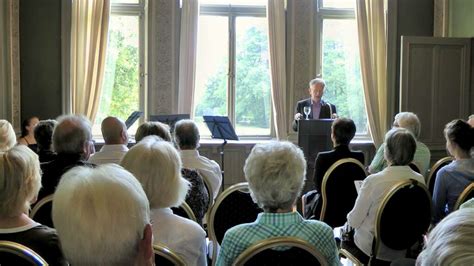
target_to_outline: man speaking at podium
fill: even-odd
[[[293,130],[296,132],[298,129],[298,121],[301,119],[306,119],[306,115],[310,119],[314,119],[335,118],[337,117],[335,105],[329,103],[322,100],[322,97],[324,93],[325,83],[322,78],[315,78],[309,82],[309,90],[310,98],[302,100],[297,103],[296,109],[296,113],[294,117],[293,126]]]

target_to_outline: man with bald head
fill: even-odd
[[[100,151],[94,154],[89,158],[89,162],[99,165],[107,163],[114,163],[119,164],[121,160],[128,150],[127,146],[128,142],[128,136],[127,129],[125,123],[116,117],[109,116],[103,120],[101,125],[101,129],[105,144]]]
[[[41,164],[41,168],[43,173],[42,180],[42,187],[39,193],[38,200],[44,197],[54,193],[57,186],[63,174],[75,166],[80,166],[95,167],[95,165],[87,162],[88,159],[94,151],[94,144],[92,140],[91,125],[89,120],[83,116],[77,115],[64,115],[57,119],[58,122],[53,132],[53,149],[57,154],[57,158],[49,162]]]

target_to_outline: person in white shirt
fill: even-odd
[[[401,181],[413,179],[425,185],[424,177],[411,169],[408,165],[413,159],[417,146],[416,141],[412,134],[409,130],[402,128],[394,128],[387,133],[385,137],[385,159],[388,163],[388,167],[377,173],[369,176],[365,179],[360,190],[354,207],[347,217],[347,222],[349,226],[355,229],[354,240],[355,244],[342,241],[342,247],[348,249],[352,253],[363,263],[367,263],[369,259],[373,239],[375,232],[375,222],[377,211],[382,200],[389,191],[392,186]],[[400,258],[404,258],[406,254],[406,250],[393,250],[387,247],[382,243],[376,258],[385,261],[392,261]]]
[[[181,176],[181,163],[178,151],[174,148],[172,144],[163,140],[157,136],[147,136],[134,146],[130,150],[122,160],[121,165],[138,179],[142,185],[150,203],[153,234],[155,244],[163,244],[183,258],[187,265],[206,265],[206,233],[197,223],[191,220],[175,215],[170,208],[180,206],[184,201],[190,187],[190,183]]]
[[[114,163],[119,164],[121,160],[128,150],[127,145],[129,140],[127,130],[125,123],[116,117],[109,116],[103,120],[101,125],[101,129],[105,144],[100,151],[95,153],[91,155],[88,161],[95,164],[99,165],[109,163]]]
[[[174,139],[180,151],[183,168],[197,170],[206,181],[210,184],[214,199],[215,199],[222,185],[222,173],[219,164],[212,160],[200,155],[198,150],[200,137],[198,128],[194,121],[190,120],[180,120],[175,124],[174,133]]]

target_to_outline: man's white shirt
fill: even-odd
[[[120,144],[117,144],[113,145],[104,145],[99,152],[97,152],[90,156],[88,162],[93,163],[99,165],[109,163],[113,163],[120,164],[121,159],[122,159],[128,150],[127,146]]]

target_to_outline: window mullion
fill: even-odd
[[[236,16],[233,14],[229,14],[229,67],[228,90],[228,115],[230,120],[235,128],[235,69],[236,63],[235,60],[235,49],[236,43],[235,45],[236,40],[235,27]]]

